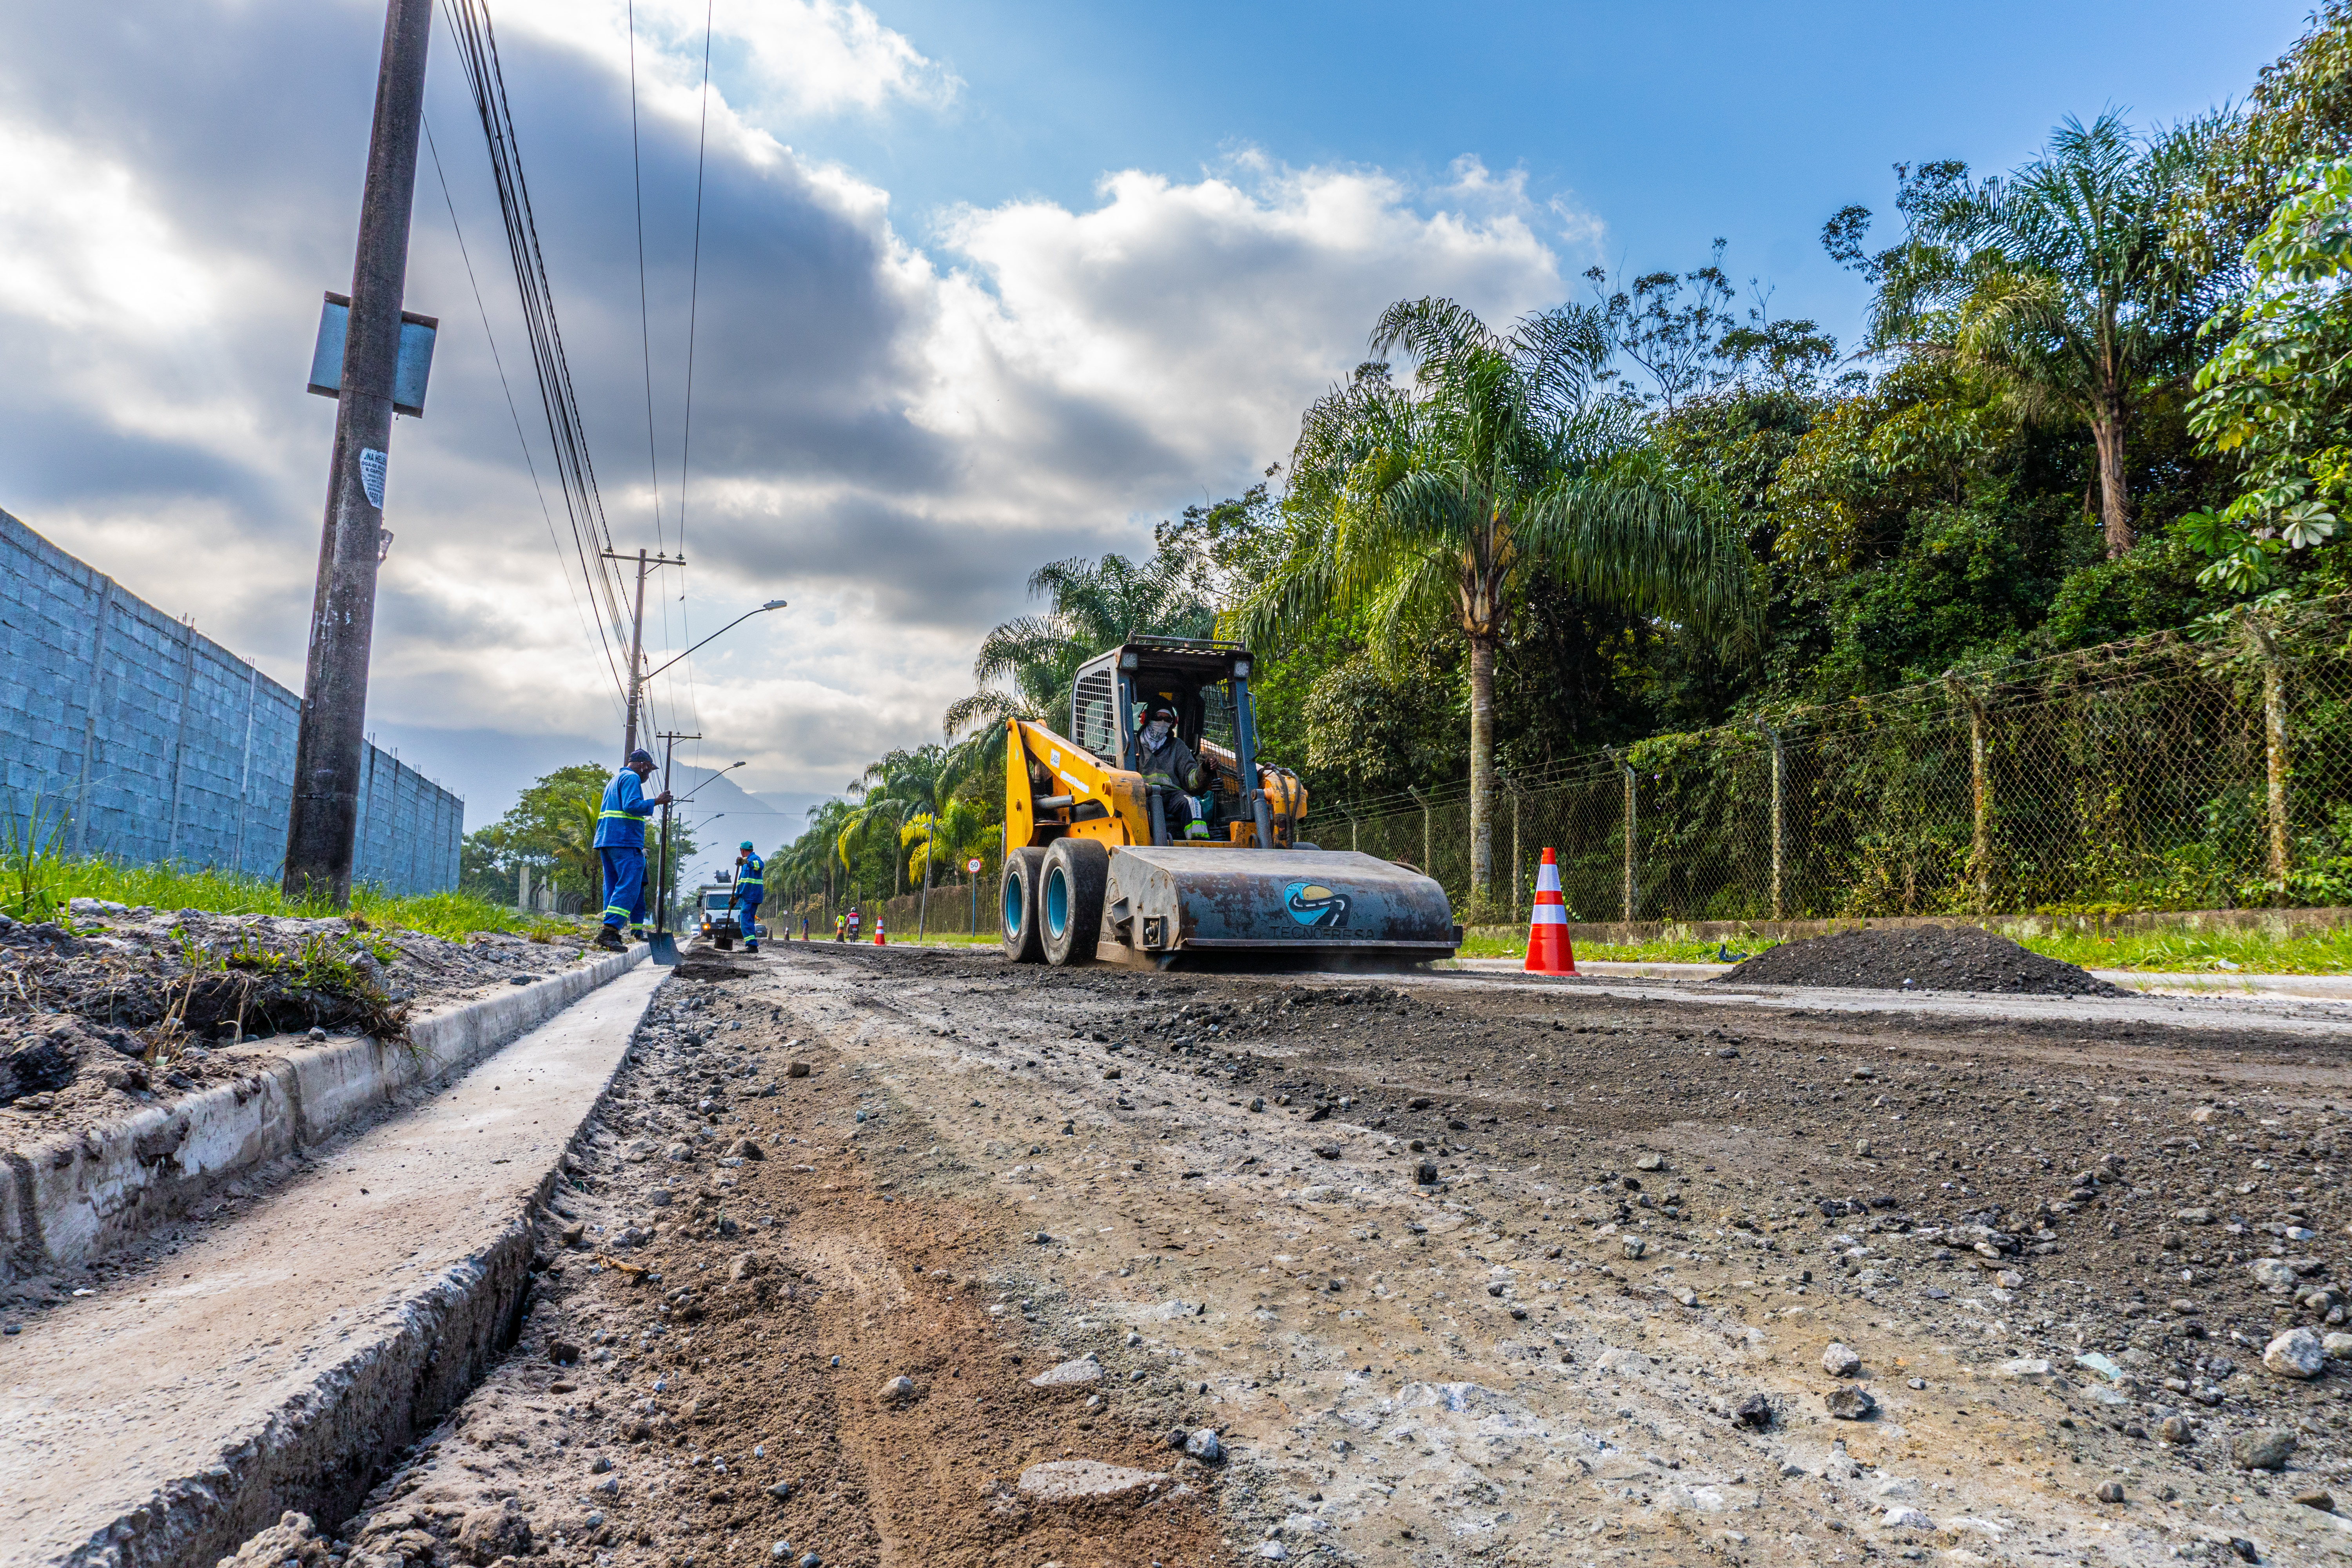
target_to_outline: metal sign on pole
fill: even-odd
[[[403,300],[433,0],[388,0],[341,374],[329,491],[310,625],[283,876],[283,890],[291,899],[324,898],[339,908],[348,905],[359,810],[360,779],[377,574],[383,550],[383,515],[391,429],[403,337]]]

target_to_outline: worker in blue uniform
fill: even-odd
[[[669,791],[648,797],[643,786],[656,766],[648,751],[633,750],[625,765],[606,786],[601,804],[593,842],[600,861],[604,884],[603,921],[594,946],[610,952],[626,951],[621,930],[625,921],[633,927],[633,935],[642,938],[646,917],[645,836],[646,823],[655,807],[671,803]]]
[[[764,896],[763,880],[764,862],[754,851],[752,841],[740,842],[730,903],[739,907],[738,923],[748,952],[758,952],[758,911]]]

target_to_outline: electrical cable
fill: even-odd
[[[614,643],[626,644],[628,621],[616,576],[601,553],[614,547],[590,457],[585,427],[557,322],[546,263],[521,163],[518,137],[490,19],[482,0],[443,0],[442,8],[480,119],[557,471],[583,583],[603,605],[598,632],[609,668],[625,704],[629,691]]]
[[[583,581],[604,606],[598,630],[609,668],[625,703],[629,683],[621,672],[614,641],[626,645],[628,622],[616,577],[601,552],[614,548],[590,457],[585,428],[557,321],[546,264],[522,168],[518,138],[491,23],[482,0],[443,0],[443,8],[481,122],[558,475]]]
[[[427,146],[445,200],[469,285],[517,437],[552,547],[556,550],[560,572],[582,625],[583,636],[593,643],[596,634],[578,589],[562,565],[562,546],[555,532],[551,515],[503,364],[474,269],[431,129],[428,115],[422,121]]]
[[[635,52],[634,0],[628,0],[626,10],[628,35],[633,182],[635,213],[637,260],[640,285],[641,338],[648,440],[648,458],[657,546],[666,549],[660,498],[650,371],[649,317],[645,247],[641,162],[639,145],[636,68]]]
[[[695,363],[698,316],[699,244],[703,213],[707,152],[708,109],[715,0],[706,0],[706,37],[699,111],[694,234],[690,276],[689,323],[680,472],[680,557],[685,556]],[[698,694],[691,660],[688,660],[686,673],[692,727],[699,731]],[[683,639],[691,640],[690,621],[681,607]],[[685,568],[681,567],[681,606],[686,603],[684,585]]]

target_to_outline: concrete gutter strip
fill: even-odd
[[[649,951],[643,944],[524,987],[517,987],[412,1021],[404,1042],[384,1043],[369,1037],[342,1037],[261,1063],[242,1078],[78,1133],[60,1135],[0,1153],[7,1179],[0,1182],[0,1283],[89,1262],[133,1241],[151,1227],[195,1210],[226,1180],[326,1140],[405,1092],[431,1086],[463,1069],[642,963]]]
[[[669,972],[654,968],[621,977],[476,1068],[414,1110],[363,1129],[237,1217],[206,1227],[165,1264],[28,1319],[0,1355],[0,1568],[207,1568],[290,1509],[329,1522],[350,1515],[382,1468],[456,1404],[517,1333],[534,1258],[533,1208],[551,1202],[557,1173],[625,1056],[645,1006]]]
[[[2094,977],[2126,990],[2154,994],[2181,994],[2219,997],[2265,995],[2352,1001],[2352,975],[2259,974],[2234,973],[2189,973],[2098,969],[2086,972]],[[1705,963],[1581,961],[1576,965],[1580,974],[1609,979],[1706,980],[1728,973],[1732,965]],[[1522,960],[1503,958],[1475,958],[1452,960],[1452,966],[1466,972],[1524,973]]]

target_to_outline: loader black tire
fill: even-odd
[[[1014,963],[1034,963],[1043,962],[1045,955],[1039,915],[1041,877],[1046,854],[1044,849],[1025,847],[1014,849],[1006,858],[999,887],[1003,947],[1007,957]]]
[[[1067,837],[1056,840],[1046,852],[1040,881],[1038,904],[1045,957],[1055,966],[1084,965],[1094,962],[1100,933],[1105,891],[1108,884],[1108,849],[1097,839]]]

